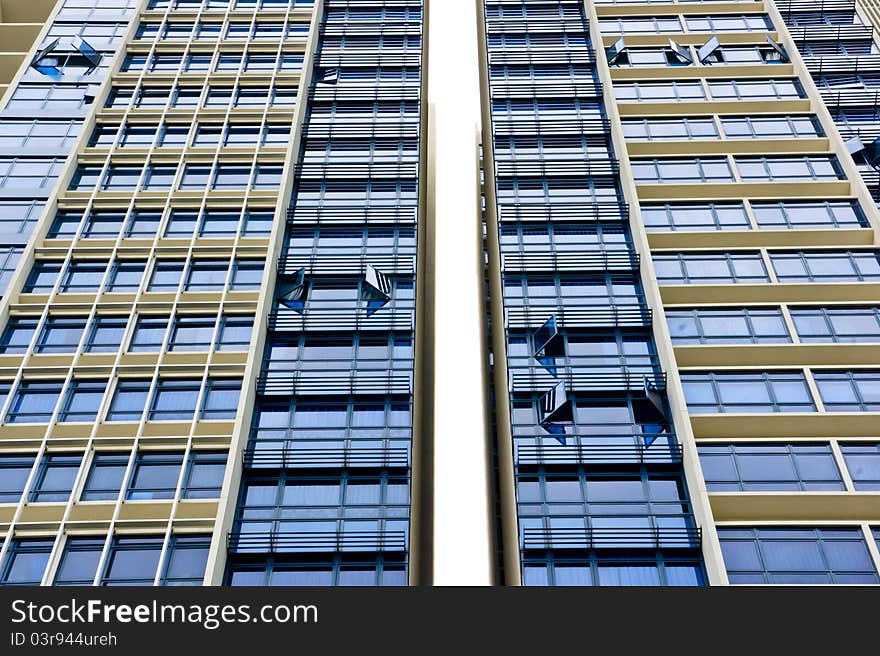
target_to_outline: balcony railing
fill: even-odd
[[[509,80],[491,81],[490,86],[493,99],[548,98],[579,98],[594,99],[602,96],[603,90],[601,83],[588,80],[581,81],[561,82],[554,80],[544,80],[539,78],[532,80]]]
[[[577,392],[623,392],[645,390],[646,383],[661,391],[666,389],[666,373],[651,370],[649,364],[643,367],[622,365],[618,366],[608,365],[588,366],[580,363],[576,370],[560,365],[552,372],[546,368],[538,366],[523,368],[511,366],[510,373],[510,389],[511,393],[524,392],[540,392],[550,390],[561,381],[565,381],[567,390]]]
[[[352,224],[360,226],[364,224],[416,224],[419,208],[396,205],[365,205],[309,207],[302,202],[295,207],[288,209],[288,222],[291,227],[296,227],[307,224]]]
[[[416,258],[412,255],[373,255],[363,254],[341,255],[328,254],[308,255],[287,254],[281,257],[278,262],[278,269],[279,275],[293,275],[303,268],[309,275],[363,275],[366,271],[369,264],[386,274],[411,275],[414,271]]]
[[[603,443],[603,439],[621,436],[587,436],[584,441],[567,444],[537,445],[516,445],[515,456],[517,465],[557,465],[578,464],[601,465],[663,465],[676,464],[682,462],[682,446],[674,442],[675,437],[668,434],[661,434],[651,446],[640,444],[623,445],[618,443]],[[567,435],[568,441],[572,440],[573,436]]]
[[[288,441],[252,441],[245,451],[243,457],[243,465],[248,468],[295,469],[368,467],[373,468],[405,468],[409,466],[409,451],[404,448],[390,448],[368,449],[355,448],[319,449],[290,447]],[[272,448],[279,444],[284,445],[280,448]]]
[[[611,304],[596,305],[596,298],[585,297],[584,305],[579,305],[576,299],[566,299],[561,306],[538,306],[531,304],[527,307],[507,307],[505,313],[507,326],[512,329],[525,328],[534,330],[543,325],[552,313],[556,316],[557,323],[560,328],[586,328],[603,329],[619,327],[649,327],[652,322],[652,311],[645,303]]]
[[[836,90],[833,88],[820,88],[819,90],[823,101],[828,108],[841,107],[856,107],[862,109],[875,109],[880,107],[880,89],[874,88],[848,89]]]
[[[510,272],[533,271],[569,271],[590,272],[613,271],[629,272],[638,270],[640,261],[637,253],[626,250],[604,251],[591,251],[584,250],[579,252],[553,252],[549,253],[531,252],[515,252],[502,254],[502,271],[506,273]]]
[[[870,193],[874,201],[880,203],[880,171],[864,169],[860,167],[858,170]]]
[[[854,56],[844,55],[829,55],[812,57],[808,56],[803,58],[807,69],[814,76],[826,73],[839,73],[854,74],[876,72],[880,72],[880,53]]]
[[[534,204],[498,204],[499,221],[629,221],[629,208],[628,204],[606,203],[561,203],[554,202]]]
[[[324,68],[330,68],[343,66],[372,67],[386,66],[393,67],[417,67],[421,65],[421,52],[417,49],[408,52],[401,49],[390,50],[382,49],[381,51],[374,48],[346,48],[342,50],[325,49],[318,56],[318,65]]]
[[[382,137],[401,138],[417,138],[420,126],[417,121],[403,120],[392,122],[382,122],[365,120],[359,121],[350,121],[336,120],[331,122],[317,121],[312,120],[303,130],[303,137],[307,139],[325,139],[340,136],[348,136],[360,138]]]
[[[310,98],[315,102],[330,103],[337,101],[342,101],[346,102],[355,101],[387,100],[392,101],[418,101],[420,97],[420,87],[416,84],[406,84],[378,85],[374,83],[357,85],[347,84],[340,84],[336,85],[320,84],[313,87],[309,94]]]
[[[557,48],[532,48],[525,49],[506,48],[502,50],[489,49],[488,58],[489,66],[522,65],[535,64],[539,65],[550,64],[567,64],[590,65],[596,63],[595,52],[591,49],[573,49],[565,50]]]
[[[371,309],[353,304],[348,308],[341,308],[338,303],[328,303],[326,307],[321,307],[318,302],[312,301],[309,307],[300,312],[290,309],[278,308],[269,315],[269,330],[278,333],[296,333],[308,331],[320,332],[347,331],[385,331],[389,330],[411,332],[414,326],[415,311],[413,306],[398,306],[391,304],[381,308]]]
[[[527,33],[551,32],[555,33],[564,32],[587,33],[588,27],[580,17],[566,17],[558,16],[531,16],[527,18],[520,16],[490,17],[487,21],[487,32],[493,36],[506,33],[518,34]]]
[[[421,31],[421,21],[415,20],[409,20],[404,17],[400,18],[385,17],[380,21],[374,19],[362,21],[340,20],[328,20],[325,24],[323,32],[327,35],[334,36],[357,35],[365,35],[374,36],[378,34],[387,35],[419,35]]]
[[[493,135],[498,136],[529,135],[566,135],[589,134],[607,134],[610,126],[609,119],[568,117],[532,117],[525,118],[503,119],[493,119]]]
[[[317,552],[366,552],[407,551],[407,537],[405,531],[345,532],[280,532],[248,533],[233,531],[228,534],[228,548],[231,553],[243,554],[250,553]]]
[[[789,27],[789,31],[794,41],[799,45],[809,41],[819,41],[830,40],[835,42],[845,40],[872,40],[874,31],[873,25],[818,25],[796,26]]]
[[[837,125],[840,134],[844,141],[846,141],[855,136],[859,136],[863,144],[868,145],[880,137],[880,120],[873,122],[868,122],[862,125],[852,124]]]
[[[321,180],[326,179],[361,180],[382,180],[415,179],[418,174],[418,161],[406,162],[358,162],[346,161],[341,158],[337,160],[330,159],[326,161],[302,163],[296,167],[296,174],[301,179]]]
[[[664,527],[654,526],[642,528],[555,528],[551,529],[535,528],[526,528],[522,530],[521,542],[523,550],[568,549],[637,548],[685,548],[694,549],[700,546],[701,532],[698,527]]]
[[[268,371],[257,377],[257,393],[266,396],[288,396],[293,395],[316,396],[362,394],[411,394],[413,386],[411,371],[395,371],[391,370],[365,371],[354,369],[342,370],[288,371]]]
[[[793,13],[819,13],[829,11],[841,12],[848,11],[855,11],[855,0],[776,0],[776,7],[783,16]]]
[[[547,177],[552,176],[619,177],[619,164],[617,160],[600,157],[593,158],[588,155],[585,159],[554,159],[547,157],[540,159],[518,158],[503,159],[496,156],[496,177]]]

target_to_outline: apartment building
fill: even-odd
[[[880,583],[880,233],[874,1],[455,0],[461,23],[434,32],[432,2],[411,0],[4,0],[0,6],[0,281],[0,585],[421,585],[447,582],[431,570],[437,561],[455,569],[455,512],[475,535],[460,572],[482,572],[473,582],[520,586],[695,586]],[[434,154],[448,136],[443,118],[457,93],[431,84],[445,48],[471,52],[481,101],[480,135],[456,163],[483,196],[465,199],[461,253],[481,253],[481,262],[454,262],[480,292],[438,312],[435,299],[456,297],[436,240],[453,219],[439,212],[438,194],[456,194]],[[461,436],[448,435],[462,391],[446,374],[464,357],[461,370],[480,379]],[[442,338],[475,307],[479,356]],[[473,498],[456,495],[455,439],[468,440],[461,484]]]

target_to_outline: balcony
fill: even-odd
[[[637,527],[549,528],[522,528],[521,533],[521,546],[522,550],[573,549],[664,549],[668,548],[683,549],[698,549],[701,543],[701,530],[695,527],[658,526],[655,517],[645,516],[645,524],[652,524],[643,528]]]
[[[830,109],[837,107],[844,108],[877,109],[880,105],[880,89],[874,88],[841,89],[829,88],[819,88],[820,94],[825,105]]]
[[[650,446],[632,440],[632,444],[621,444],[619,435],[612,436],[588,435],[579,436],[566,434],[566,444],[555,443],[543,445],[529,444],[517,444],[515,448],[515,461],[518,467],[529,466],[578,465],[609,466],[676,465],[682,463],[682,446],[677,443],[674,435],[667,433],[656,436],[656,441]]]
[[[852,74],[880,72],[880,53],[854,56],[844,55],[832,55],[812,57],[803,57],[807,69],[814,77],[826,73]]]
[[[549,98],[567,98],[596,99],[602,96],[603,88],[600,82],[586,79],[561,82],[555,79],[532,79],[528,80],[494,80],[490,83],[492,99]]]
[[[421,88],[420,83],[416,80],[404,80],[384,81],[380,84],[374,81],[359,82],[343,80],[334,84],[317,84],[313,86],[309,94],[311,100],[319,102],[351,101],[388,100],[419,100]]]
[[[859,172],[869,191],[874,201],[880,203],[880,171],[869,169],[862,167],[858,167]]]
[[[418,208],[414,206],[410,207],[398,205],[377,205],[353,204],[349,206],[309,206],[303,202],[289,209],[287,214],[289,227],[296,227],[308,224],[353,224],[358,226],[376,224],[416,224],[418,216]]]
[[[330,68],[344,66],[349,68],[358,67],[374,68],[382,66],[389,67],[419,67],[421,63],[421,49],[352,48],[347,47],[343,49],[323,49],[317,58],[317,65],[324,68]],[[370,35],[376,35],[376,30],[372,29]],[[419,35],[417,31],[411,34]]]
[[[868,145],[880,137],[880,120],[870,122],[843,124],[836,124],[839,132],[843,140],[846,141],[856,136],[860,138],[863,144]]]
[[[799,13],[836,12],[855,11],[855,0],[776,0],[776,6],[780,13],[784,16],[794,13]]]
[[[408,395],[412,393],[413,385],[413,375],[411,370],[362,370],[351,368],[334,370],[330,369],[298,370],[292,368],[266,371],[257,378],[257,393],[264,396],[319,396],[363,394],[395,394]]]
[[[355,162],[353,158],[340,158],[329,158],[322,161],[313,161],[301,163],[297,167],[296,172],[298,179],[313,180],[333,179],[352,180],[386,180],[413,179],[417,178],[419,165],[417,159],[413,158],[413,161],[380,162],[372,161]]]
[[[601,157],[592,157],[588,154],[586,158],[578,159],[554,159],[550,157],[529,159],[524,157],[518,157],[507,159],[496,157],[496,177],[503,177],[612,177],[617,178],[619,174],[619,164],[617,160]]]
[[[273,531],[258,533],[233,531],[228,534],[227,545],[230,553],[241,554],[309,552],[398,552],[407,550],[407,536],[405,531],[341,532],[279,532]]]
[[[381,19],[373,18],[366,20],[327,20],[324,25],[323,34],[331,36],[362,35],[374,36],[378,34],[395,36],[404,35],[420,35],[422,24],[420,20],[410,20],[403,18],[386,17]]]
[[[596,63],[595,52],[591,49],[574,49],[564,50],[549,48],[532,48],[527,49],[511,48],[497,49],[489,48],[488,59],[489,66],[526,65],[567,64],[578,65],[591,65]]]
[[[296,274],[303,268],[307,275],[350,275],[357,276],[366,274],[367,266],[371,265],[388,275],[413,275],[415,267],[415,256],[404,254],[378,254],[372,255],[368,253],[350,254],[315,253],[305,254],[298,254],[294,252],[282,256],[278,262],[278,274],[287,276]]]
[[[571,358],[572,364],[562,363],[546,367],[541,365],[525,366],[509,365],[510,393],[533,393],[546,392],[562,381],[566,383],[566,389],[572,392],[594,393],[599,392],[619,392],[644,391],[648,383],[656,390],[661,391],[666,389],[666,374],[658,371],[653,358],[644,358],[648,361],[644,365],[634,364],[607,365],[597,364],[590,367],[587,363],[591,358]],[[604,358],[593,358],[597,360],[608,360]]]
[[[609,134],[610,124],[608,119],[594,118],[580,118],[576,116],[559,117],[555,116],[545,116],[539,117],[532,116],[523,118],[505,119],[493,119],[493,135],[498,136],[513,136],[536,135],[540,136],[563,135],[599,134]]]
[[[608,203],[552,203],[543,202],[532,205],[520,204],[498,204],[499,220],[503,222],[536,221],[575,221],[579,222],[588,221],[629,221],[629,208],[628,204]]]
[[[862,40],[869,41],[873,38],[874,30],[872,25],[818,25],[796,26],[789,27],[789,31],[796,44],[800,46],[809,41],[832,41],[837,42],[847,40]]]
[[[638,270],[640,261],[637,253],[627,250],[601,251],[583,251],[566,252],[515,252],[502,254],[502,269],[503,273],[569,271],[586,273],[603,272],[632,272]]]
[[[527,18],[520,16],[494,17],[488,18],[486,22],[487,32],[491,35],[510,33],[515,34],[549,32],[557,33],[562,32],[586,34],[589,28],[580,17],[566,17],[557,15],[555,16],[531,16]]]
[[[348,468],[408,468],[410,463],[409,450],[405,448],[358,448],[352,447],[315,449],[290,446],[290,442],[284,440],[276,441],[251,441],[243,454],[243,463],[245,467],[253,469],[312,469],[331,468],[335,469]]]
[[[310,119],[308,125],[303,128],[303,139],[325,139],[347,136],[362,139],[377,137],[406,138],[418,138],[420,129],[420,124],[418,120],[399,119],[392,121],[380,121],[376,119],[347,120],[342,119]]]
[[[302,312],[281,307],[274,310],[269,317],[269,330],[276,333],[360,331],[397,331],[412,332],[414,325],[415,309],[413,304],[390,303],[380,308],[370,308],[352,303],[349,307],[341,307],[340,303],[331,301],[326,302],[312,301]]]
[[[595,297],[585,297],[579,304],[577,299],[567,299],[559,305],[539,306],[530,303],[529,307],[508,307],[505,311],[506,326],[510,329],[523,329],[536,330],[546,322],[550,314],[555,314],[558,326],[562,329],[570,328],[586,328],[602,330],[621,327],[650,327],[652,322],[652,311],[645,303],[619,303],[596,304]]]

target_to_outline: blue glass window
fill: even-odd
[[[67,392],[66,398],[58,419],[61,422],[95,422],[101,402],[108,385],[107,381],[100,381],[79,379],[71,382]]]
[[[880,443],[851,443],[840,445],[845,462],[856,490],[873,491],[880,491]]]
[[[0,352],[7,354],[22,353],[26,351],[32,339],[39,321],[37,318],[15,317],[14,316],[9,319],[0,339]]]
[[[82,501],[115,501],[119,495],[129,458],[128,454],[122,453],[107,453],[101,452],[95,454],[90,469],[81,497]]]
[[[69,498],[82,461],[82,454],[67,455],[63,454],[46,454],[40,463],[29,497],[29,502],[66,502]]]
[[[235,290],[259,290],[262,282],[264,262],[260,260],[236,260],[233,264],[233,268],[232,279],[230,283],[230,289]]]
[[[801,341],[807,343],[850,343],[873,342],[880,343],[880,307],[836,307],[804,308],[794,307],[789,310]]]
[[[34,456],[16,455],[5,455],[0,457],[0,503],[17,503],[23,491],[34,462]]]
[[[120,345],[128,322],[128,317],[114,316],[98,316],[94,320],[85,350],[87,352],[114,352],[118,351]]]
[[[183,273],[185,262],[181,260],[159,260],[155,264],[148,288],[149,292],[173,292],[177,290],[180,285]]]
[[[880,252],[869,250],[865,251],[828,251],[770,252],[770,258],[779,281],[787,283],[808,282],[870,282],[880,280]]]
[[[826,410],[830,412],[875,412],[880,411],[880,371],[872,370],[834,371],[814,371],[814,377]]]
[[[880,578],[872,561],[862,531],[857,528],[764,527],[758,528],[738,528],[718,527],[718,534],[730,582],[734,584],[880,584]]]
[[[36,345],[35,351],[39,353],[71,353],[75,351],[82,337],[86,324],[86,319],[81,319],[54,317],[50,317],[45,324]]]
[[[158,351],[161,347],[164,341],[168,325],[168,316],[140,316],[137,320],[128,350],[132,352]]]
[[[11,542],[6,554],[4,561],[0,567],[0,585],[28,585],[33,586],[41,583],[53,545],[53,539],[16,539]]]
[[[198,380],[163,379],[159,383],[150,409],[149,420],[170,420],[187,421],[193,418],[202,381]]]
[[[689,412],[693,414],[720,413],[813,412],[815,407],[803,373],[775,371],[771,372],[684,372],[681,377]]]
[[[708,491],[810,491],[845,490],[844,484],[829,443],[734,443],[730,444],[701,444],[698,449],[704,477]]]
[[[201,415],[201,419],[234,419],[238,408],[241,385],[241,379],[209,379],[205,394]]]
[[[126,260],[115,262],[111,269],[106,291],[116,293],[136,293],[140,287],[143,277],[146,265],[146,261],[135,261]]]
[[[736,252],[714,253],[687,252],[685,253],[655,253],[653,259],[657,279],[660,284],[693,284],[768,283],[770,279],[759,252]]]
[[[34,264],[28,278],[23,287],[22,293],[41,293],[45,294],[51,292],[57,281],[62,267],[61,263],[41,261],[34,262]]]
[[[13,398],[6,416],[6,423],[45,423],[50,420],[58,401],[60,389],[63,385],[59,382],[43,382],[29,381],[20,383]]]
[[[407,582],[405,562],[392,554],[362,555],[340,555],[324,561],[289,559],[262,564],[235,563],[231,569],[229,575],[229,584],[233,586],[345,586],[349,585],[366,586],[405,586]]]
[[[227,452],[191,452],[187,470],[185,474],[183,490],[181,496],[188,499],[206,499],[219,498],[227,463]]]
[[[136,210],[130,215],[126,230],[125,237],[147,237],[152,239],[158,232],[161,216],[161,212],[153,212]]]
[[[177,351],[208,351],[213,340],[215,325],[215,319],[210,317],[200,317],[178,316],[174,322],[168,350]]]
[[[88,586],[93,584],[100,558],[105,542],[104,538],[72,537],[67,539],[58,569],[53,584],[57,586],[67,585]]]
[[[107,417],[107,421],[139,421],[145,409],[150,386],[150,382],[146,380],[138,380],[122,379],[117,384],[115,392]]]
[[[743,203],[693,203],[691,204],[641,204],[640,211],[646,230],[650,231],[673,230],[689,231],[716,230],[747,230],[752,229]]]
[[[673,344],[746,344],[789,343],[791,340],[780,308],[739,308],[711,309],[698,308],[694,309],[667,309],[666,316]]]
[[[217,346],[217,350],[226,351],[246,351],[250,344],[253,326],[253,316],[246,316],[226,315],[221,318],[220,332]]]
[[[523,564],[523,585],[528,586],[698,586],[707,584],[702,567],[696,558],[674,557],[667,554],[652,559],[605,556],[578,557],[554,555],[545,558],[525,557]]]
[[[115,537],[112,542],[105,570],[101,580],[101,585],[152,586],[157,573],[163,541],[163,537]]]
[[[59,291],[63,293],[96,293],[100,288],[106,273],[107,263],[94,263],[86,261],[73,261],[68,266],[62,277]]]
[[[157,499],[169,499],[173,498],[179,479],[183,457],[182,453],[168,453],[142,452],[137,454],[131,479],[127,493],[127,499],[132,500]]]
[[[171,540],[166,557],[166,562],[160,584],[170,586],[197,586],[202,584],[204,577],[210,545],[210,536],[184,536],[174,535]]]

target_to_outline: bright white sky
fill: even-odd
[[[480,376],[484,356],[477,330],[483,318],[478,261],[481,256],[478,235],[478,179],[476,135],[479,119],[479,83],[475,0],[429,0],[429,102],[434,106],[437,131],[435,160],[437,243],[435,418],[434,585],[490,585],[492,572],[489,553],[487,458],[483,429],[483,410],[486,399]]]

